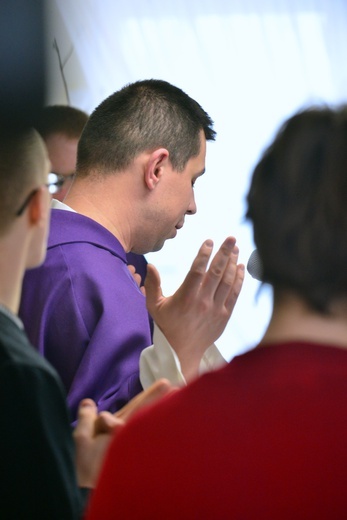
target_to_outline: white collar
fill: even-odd
[[[71,207],[64,203],[53,198],[51,202],[51,208],[53,209],[57,209],[69,211],[76,212]]]

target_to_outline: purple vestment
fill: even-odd
[[[28,271],[24,280],[22,298],[19,314],[31,341],[58,371],[66,388],[68,403],[74,420],[80,399],[88,397],[95,400],[100,410],[116,411],[141,390],[139,379],[139,358],[141,351],[152,343],[150,321],[143,296],[128,270],[125,251],[117,239],[105,228],[93,220],[75,212],[53,209],[46,261],[41,267]]]

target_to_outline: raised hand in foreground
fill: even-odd
[[[239,251],[234,237],[228,237],[223,243],[207,268],[212,253],[213,245],[212,240],[206,240],[202,245],[184,281],[178,290],[171,297],[163,297],[159,273],[153,265],[149,264],[147,268],[147,275],[145,283],[147,306],[152,317],[178,355],[186,381],[192,380],[198,373],[199,365],[202,357],[207,348],[217,340],[225,329],[241,290],[244,278],[244,264],[237,264]]]
[[[147,389],[139,394],[120,410],[114,414],[104,411],[98,413],[96,405],[92,399],[84,399],[80,404],[78,414],[78,419],[76,427],[73,433],[76,447],[76,470],[79,487],[94,488],[107,449],[111,438],[116,435],[129,419],[139,410],[151,404],[170,392],[173,388],[167,379],[160,379]]]

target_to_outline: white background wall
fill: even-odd
[[[207,172],[196,184],[197,215],[186,219],[185,227],[174,240],[167,242],[162,251],[147,256],[160,270],[165,294],[171,294],[182,281],[202,241],[212,237],[217,247],[229,233],[236,236],[240,250],[240,260],[245,264],[254,248],[251,229],[244,221],[245,198],[253,165],[283,119],[299,108],[314,102],[340,103],[347,100],[347,1],[340,0],[126,0],[48,0],[47,21],[47,55],[49,67],[50,86],[47,104],[67,103],[53,42],[56,38],[63,61],[67,60],[64,68],[71,104],[90,113],[104,98],[127,83],[141,79],[158,78],[172,82],[197,100],[213,118],[218,135],[216,143],[209,143],[207,150]],[[271,299],[269,289],[265,288],[256,301],[259,284],[248,275],[236,308],[225,332],[217,343],[228,359],[252,346],[261,336],[270,315]]]

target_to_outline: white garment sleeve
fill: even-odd
[[[166,338],[159,328],[154,323],[153,344],[142,351],[140,358],[140,380],[144,390],[157,380],[161,378],[166,378],[174,385],[183,386],[187,384],[182,373],[179,359],[176,353],[170,345]],[[228,363],[223,357],[217,347],[213,343],[205,352],[202,358],[199,369],[200,374],[216,369]]]

